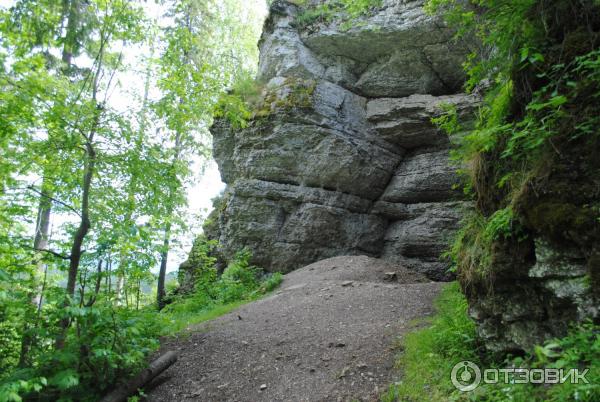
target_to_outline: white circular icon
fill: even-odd
[[[481,383],[481,372],[478,366],[474,363],[470,361],[463,361],[456,364],[453,368],[451,374],[451,381],[456,388],[461,391],[466,392],[474,390]]]

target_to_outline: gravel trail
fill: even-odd
[[[226,315],[194,327],[190,332],[165,341],[161,349],[178,351],[179,361],[159,377],[147,392],[149,401],[374,401],[394,378],[394,341],[409,329],[411,320],[431,314],[433,301],[442,284],[430,282],[424,277],[378,259],[362,256],[344,256],[320,261],[288,274],[277,291],[264,299],[250,303]]]

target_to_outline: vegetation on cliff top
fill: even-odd
[[[278,112],[287,111],[296,108],[309,108],[312,104],[312,96],[316,87],[315,80],[288,77],[281,84],[268,86],[249,76],[245,76],[238,80],[229,92],[221,96],[214,109],[214,118],[219,119],[224,119],[236,130],[246,128],[253,121],[258,122]]]
[[[291,2],[303,8],[296,18],[295,24],[303,29],[315,23],[329,23],[335,20],[339,22],[341,30],[346,30],[350,28],[356,19],[366,14],[373,9],[382,5],[382,0],[328,0],[318,4],[310,4],[308,0],[295,0]]]

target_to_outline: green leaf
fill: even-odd
[[[78,374],[75,370],[71,369],[60,371],[50,378],[49,384],[57,387],[62,390],[65,390],[77,386],[79,383],[79,378]]]

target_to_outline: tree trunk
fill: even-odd
[[[68,9],[68,20],[66,33],[65,35],[62,56],[62,60],[64,64],[64,73],[67,75],[71,65],[73,54],[77,41],[77,32],[80,19],[80,0],[65,0],[63,6]]]
[[[84,305],[87,307],[91,307],[96,301],[100,291],[102,279],[102,268],[103,260],[99,259],[97,267],[97,274],[94,291],[93,295],[89,298],[87,303]]]
[[[52,208],[52,180],[47,172],[44,172],[42,182],[38,206],[33,250],[44,250],[48,248],[49,232]],[[64,66],[61,70],[62,74],[68,75],[72,59],[72,49],[77,40],[77,31],[80,19],[79,16],[79,0],[65,0],[63,17],[68,19],[67,26],[62,53],[62,59]],[[22,368],[27,366],[28,355],[34,340],[31,334],[29,334],[31,323],[25,320],[18,367]],[[45,288],[48,266],[40,261],[36,262],[38,274],[43,274],[44,280],[41,287],[34,286],[31,301],[36,307],[38,314],[43,303],[43,293]],[[37,282],[37,278],[33,278],[34,283]]]
[[[169,351],[164,354],[150,364],[148,368],[144,370],[135,377],[103,398],[102,398],[100,402],[126,402],[128,397],[136,393],[141,388],[177,361],[177,356],[175,352]]]
[[[83,145],[85,150],[84,161],[84,167],[81,194],[81,200],[80,223],[74,236],[70,253],[68,274],[64,307],[69,306],[74,295],[78,272],[82,254],[82,246],[86,236],[91,226],[90,217],[90,208],[89,204],[93,177],[96,172],[96,163],[97,155],[94,146],[94,139],[100,123],[100,119],[104,109],[97,99],[99,84],[99,80],[103,65],[105,48],[108,38],[101,35],[100,40],[100,47],[98,51],[97,63],[92,82],[92,100],[95,106],[93,120],[87,136],[81,133],[85,140]],[[61,330],[56,342],[56,348],[61,350],[64,346],[66,332],[70,324],[68,317],[61,321]]]
[[[87,159],[85,163],[81,199],[82,203],[81,210],[81,218],[79,226],[74,236],[70,254],[68,276],[66,290],[66,296],[64,304],[65,307],[70,304],[75,292],[77,277],[82,254],[82,248],[83,242],[91,226],[89,215],[89,200],[92,180],[95,172],[96,154],[92,144],[95,131],[91,131],[86,147]],[[56,346],[57,349],[62,349],[64,345],[66,331],[70,323],[70,319],[66,318],[61,321],[61,333],[57,339]],[[100,113],[98,112],[95,118],[94,127],[98,124]]]
[[[171,228],[171,224],[169,221],[165,226],[164,232],[163,245],[163,250],[161,253],[161,262],[159,272],[157,288],[157,304],[159,311],[166,305],[164,300],[166,295],[165,288],[165,283],[166,273],[168,258],[168,253],[170,244]]]
[[[112,290],[112,262],[110,254],[109,254],[107,264],[106,275],[105,292],[109,297]]]
[[[115,301],[118,306],[122,303],[125,284],[125,279],[124,275],[118,270],[122,267],[119,267],[119,269],[117,269],[117,274],[115,289]],[[120,262],[119,262],[119,266],[122,263]]]
[[[139,310],[140,297],[141,289],[141,281],[139,278],[137,282],[136,297],[136,310]]]
[[[86,145],[87,151],[87,159],[84,170],[82,190],[82,197],[81,218],[79,226],[74,236],[70,256],[70,260],[66,290],[68,296],[73,297],[76,284],[77,275],[82,253],[82,244],[91,226],[89,215],[89,199],[92,179],[95,172],[96,154],[90,142]]]
[[[149,100],[149,94],[151,78],[151,64],[149,61],[146,67],[143,98],[142,101],[142,107],[139,114],[139,126],[134,145],[135,152],[134,155],[138,156],[142,154],[142,150],[143,141],[148,122],[147,116]],[[135,197],[137,189],[137,182],[139,178],[138,172],[132,170],[127,191],[128,208],[123,221],[125,227],[136,225],[132,215],[135,206]],[[125,281],[126,269],[128,265],[129,255],[125,252],[120,253],[119,263],[116,298],[117,305],[122,302],[123,292]],[[151,43],[150,58],[154,53],[154,47]]]
[[[174,177],[170,187],[168,196],[167,197],[167,222],[165,223],[163,243],[163,250],[161,253],[161,261],[157,286],[157,305],[159,310],[163,308],[165,304],[164,299],[166,294],[165,289],[165,281],[168,258],[168,254],[170,245],[171,229],[171,220],[175,209],[174,202],[175,190],[172,185],[176,182],[176,177]],[[176,133],[175,140],[175,152],[171,166],[174,170],[176,164],[179,160],[182,149],[182,137],[180,133]]]
[[[49,180],[44,176],[39,200],[33,248],[35,250],[42,250],[47,249],[48,244],[50,221],[52,202],[49,196]],[[31,302],[35,307],[37,312],[41,308],[47,268],[46,264],[41,260],[40,256],[36,256],[35,259],[36,270],[38,274],[32,274],[33,287],[31,297]],[[23,368],[28,366],[28,359],[29,351],[35,339],[31,333],[32,325],[30,320],[25,319],[23,325],[23,331],[18,367]],[[38,278],[41,273],[45,277],[42,285],[38,286]]]

